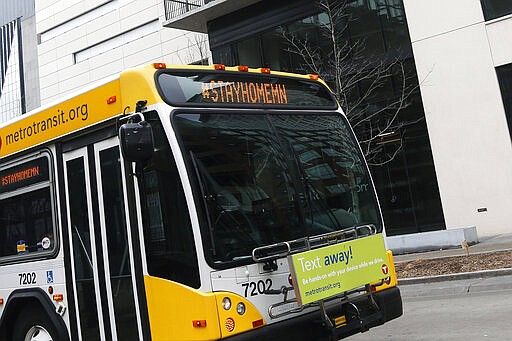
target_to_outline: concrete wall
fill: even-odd
[[[54,100],[67,93],[75,91],[85,85],[130,67],[158,61],[162,61],[171,64],[186,64],[200,60],[200,51],[209,53],[206,36],[199,34],[162,27],[164,19],[164,6],[162,0],[36,0],[37,33],[40,35],[39,54],[41,97],[43,103]],[[198,46],[197,41],[205,42],[203,46]]]
[[[511,231],[510,221],[512,204],[512,157],[511,138],[508,130],[495,67],[512,62],[512,18],[503,18],[497,21],[485,22],[479,0],[434,0],[428,1],[404,0],[406,12],[418,74],[432,149],[447,228],[476,226],[479,236],[503,233]],[[483,207],[486,211],[478,212]]]

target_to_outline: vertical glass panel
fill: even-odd
[[[379,8],[378,15],[381,21],[386,48],[387,51],[396,50],[402,48],[407,48],[410,44],[409,34],[407,28],[405,15],[402,0],[379,0]]]
[[[512,64],[508,64],[496,68],[496,70],[500,87],[503,102],[510,135],[512,136]]]
[[[184,192],[175,162],[165,135],[161,123],[147,115],[147,117],[153,128],[156,151],[144,171],[144,184],[141,189],[141,196],[146,203],[144,218],[146,253],[149,274],[181,283],[196,288],[200,286],[199,270],[192,228]]]
[[[110,277],[114,306],[117,334],[119,340],[137,340],[138,336],[137,323],[135,309],[134,295],[130,264],[124,207],[124,203],[121,172],[118,147],[113,147],[100,152],[100,157],[101,179],[103,195],[103,201],[105,220],[107,250],[110,272]]]
[[[260,39],[257,37],[242,41],[237,44],[239,61],[239,65],[245,65],[251,67],[262,67],[262,62],[260,44]]]
[[[97,305],[95,298],[97,294],[94,287],[93,272],[93,257],[91,251],[91,237],[89,223],[87,204],[84,162],[83,158],[79,158],[67,162],[69,208],[70,214],[70,225],[72,240],[72,246],[74,259],[75,277],[77,292],[80,318],[81,334],[83,340],[100,340]]]
[[[287,45],[285,41],[281,30],[278,28],[262,35],[263,45],[263,67],[268,67],[274,70],[291,71],[289,64],[289,60],[287,57]]]
[[[225,45],[216,49],[212,50],[212,56],[214,63],[218,63],[228,65],[232,65],[241,64],[236,62],[235,63],[235,59],[233,55],[233,48],[229,45]]]
[[[484,14],[485,20],[491,20],[505,15],[512,14],[512,2],[509,0],[481,0],[481,3]]]
[[[349,25],[352,43],[361,43],[364,47],[361,51],[360,55],[354,57],[371,57],[385,52],[384,39],[378,11],[377,12],[378,6],[375,1],[367,0],[369,1],[355,2],[350,5],[350,12],[352,19]]]

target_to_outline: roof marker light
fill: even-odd
[[[319,75],[315,74],[309,74],[309,78],[312,80],[317,80],[319,79]]]
[[[261,73],[270,74],[271,72],[270,68],[262,68],[260,69]]]
[[[223,64],[214,64],[214,69],[216,70],[220,70],[224,71],[225,69],[225,65]]]
[[[243,72],[248,72],[248,66],[247,66],[242,65],[238,66],[238,71]]]
[[[161,63],[162,62],[158,63],[153,63],[153,67],[156,69],[165,69],[166,67],[166,63]]]

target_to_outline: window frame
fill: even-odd
[[[54,161],[51,151],[47,149],[44,149],[39,151],[18,157],[1,164],[0,165],[0,170],[7,170],[35,160],[42,157],[47,158],[48,174],[48,179],[38,182],[29,184],[0,194],[0,203],[6,199],[10,199],[44,189],[48,188],[50,197],[50,210],[52,222],[52,227],[53,239],[49,250],[45,250],[12,255],[0,256],[0,265],[25,263],[41,259],[48,259],[55,258],[59,252],[60,248],[60,239],[59,226],[57,207],[57,200],[55,184]]]

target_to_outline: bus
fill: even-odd
[[[158,63],[127,70],[59,101],[0,125],[0,340],[257,340],[335,340],[376,327],[402,315],[402,304],[391,251],[386,250],[383,220],[371,176],[351,127],[331,91],[317,75],[296,75],[263,68],[229,67],[219,64],[208,66],[174,66]]]

